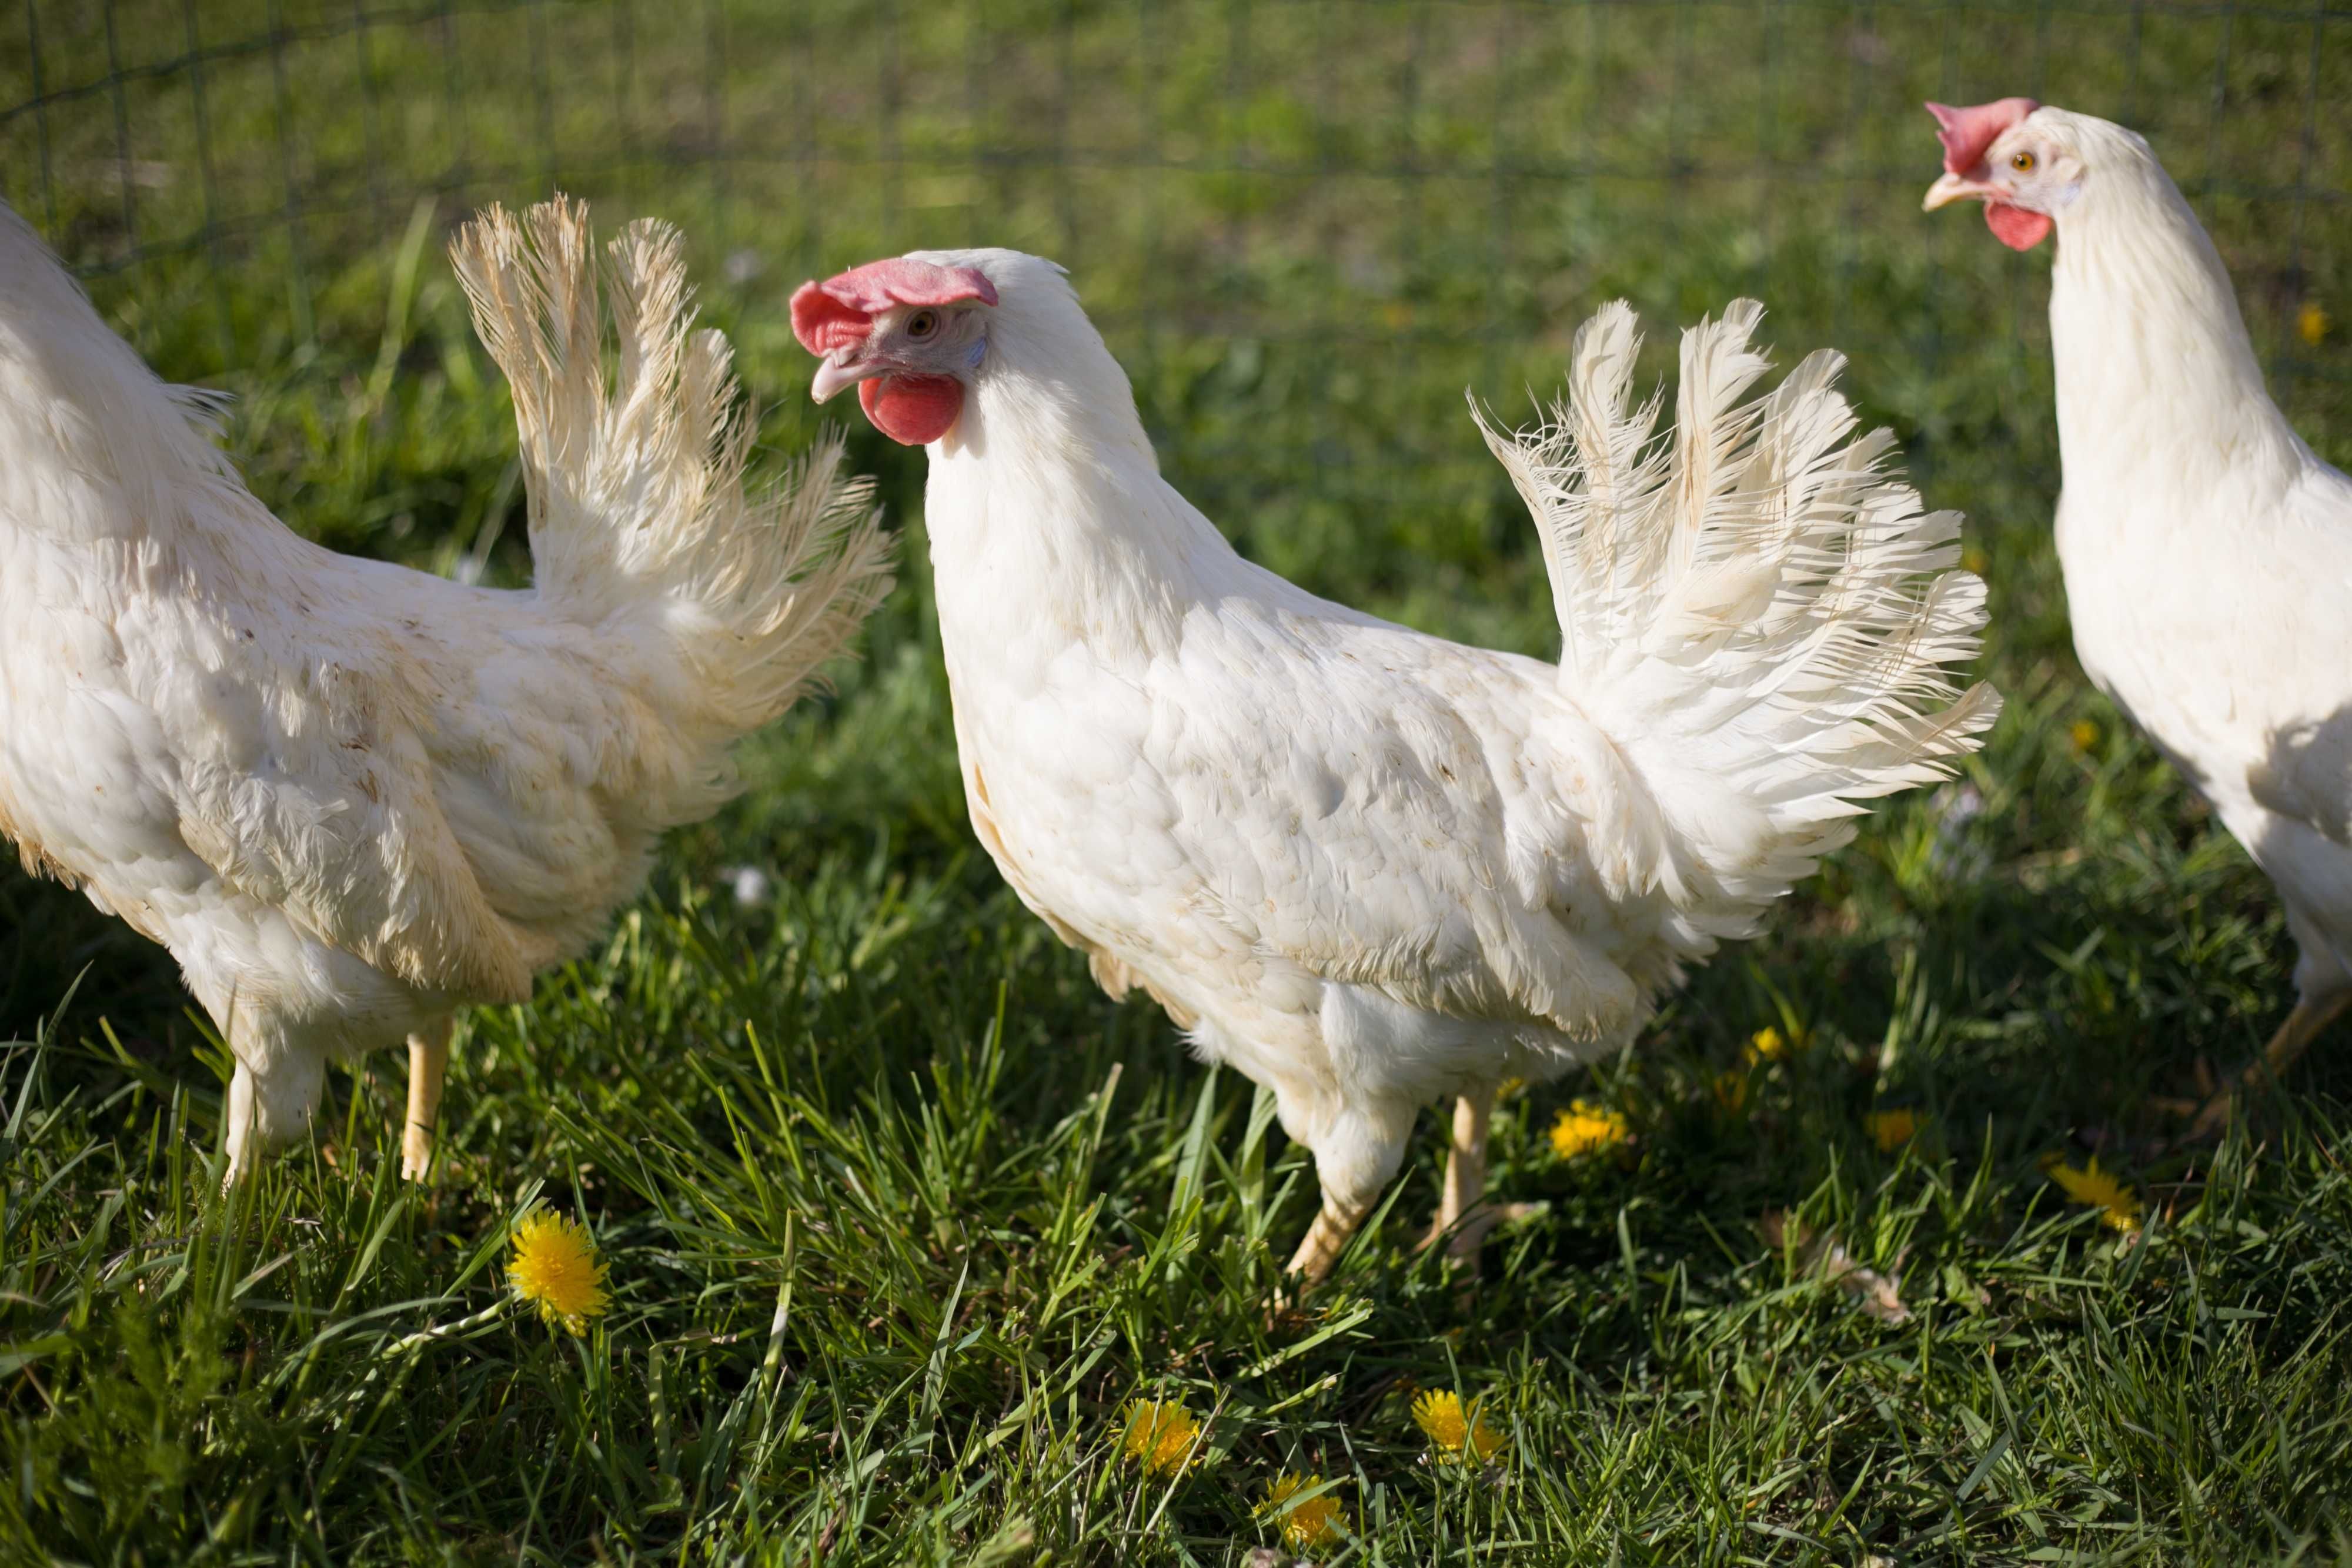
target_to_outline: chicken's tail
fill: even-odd
[[[1999,713],[1999,694],[1982,682],[1964,689],[1951,668],[1975,655],[1987,612],[1984,583],[1958,565],[1959,515],[1927,511],[1887,459],[1892,433],[1856,434],[1856,416],[1833,384],[1843,357],[1817,351],[1767,395],[1746,396],[1769,362],[1750,343],[1762,307],[1746,300],[1683,334],[1675,430],[1657,436],[1658,394],[1635,406],[1630,392],[1640,340],[1635,314],[1622,301],[1606,307],[1576,334],[1569,394],[1538,428],[1511,435],[1479,423],[1539,524],[1563,641],[1561,688],[1609,738],[1629,776],[1620,801],[1626,819],[1594,834],[1617,847],[1597,859],[1631,890],[1663,892],[1699,945],[1748,931],[1764,908],[1849,838],[1866,801],[1947,774],[1954,759],[1976,749]]]
[[[451,252],[480,337],[509,382],[517,412],[537,590],[568,614],[647,650],[664,711],[709,741],[729,741],[777,716],[806,691],[888,589],[888,548],[867,481],[842,475],[840,441],[830,435],[762,493],[747,493],[743,476],[755,430],[739,403],[728,339],[716,329],[697,330],[679,234],[667,225],[640,220],[610,243],[601,269],[583,204],[559,196],[518,217],[494,204],[458,233]]]

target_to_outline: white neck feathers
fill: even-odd
[[[2192,477],[2212,467],[2271,465],[2290,475],[2306,452],[2269,397],[2226,270],[2190,206],[2140,139],[2115,127],[2072,117],[2094,169],[2078,201],[2061,214],[2051,314],[2062,444],[2068,484],[2123,482],[2161,463],[2170,478]]]
[[[999,281],[1003,301],[990,312],[986,357],[955,430],[932,448],[926,508],[944,624],[982,635],[991,623],[1059,622],[1088,639],[1109,635],[1152,646],[1175,631],[1186,609],[1231,576],[1239,560],[1219,532],[1162,478],[1124,374],[1055,268],[1024,257],[1021,271]]]

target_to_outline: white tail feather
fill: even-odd
[[[805,691],[888,589],[888,549],[867,481],[840,476],[841,443],[829,435],[762,496],[747,496],[742,479],[754,430],[739,408],[729,341],[715,329],[698,330],[677,231],[648,220],[631,225],[609,246],[608,288],[601,289],[585,205],[558,196],[518,218],[494,204],[459,232],[450,250],[482,340],[511,385],[521,441],[536,588],[588,625],[627,622],[620,637],[643,644],[646,617],[654,618],[654,642],[677,657],[674,692],[697,727],[730,739],[780,714]],[[608,297],[618,368],[605,368],[604,297]]]
[[[1842,357],[1816,352],[1765,396],[1746,396],[1769,363],[1750,343],[1762,308],[1744,299],[1683,335],[1675,430],[1657,436],[1658,397],[1633,407],[1630,388],[1640,342],[1635,315],[1622,301],[1606,306],[1576,334],[1567,398],[1534,430],[1504,434],[1472,403],[1482,431],[1529,507],[1541,533],[1563,640],[1561,687],[1614,743],[1666,829],[1622,864],[1626,879],[1663,888],[1699,939],[1745,933],[1761,909],[1847,839],[1864,802],[1938,777],[1979,745],[1999,713],[1999,695],[1983,683],[1962,690],[1948,667],[1974,657],[1986,614],[1983,583],[1957,567],[1958,515],[1922,512],[1919,497],[1884,461],[1895,442],[1883,429],[1856,436],[1853,412],[1834,388]]]

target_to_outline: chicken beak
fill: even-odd
[[[861,381],[884,373],[889,368],[875,361],[853,361],[847,359],[854,350],[841,349],[823,361],[812,382],[811,394],[814,403],[822,404],[841,392]]]
[[[1933,212],[1954,202],[1972,197],[1982,198],[1995,194],[1994,187],[1987,183],[1971,180],[1961,174],[1948,172],[1937,179],[1928,189],[1924,197],[1922,211]]]

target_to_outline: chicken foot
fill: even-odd
[[[2297,1061],[2313,1041],[2352,1001],[2352,990],[2338,990],[2320,998],[2302,998],[2266,1046],[2261,1057],[2243,1071],[2236,1080],[2211,1097],[2198,1114],[2189,1132],[2193,1138],[2215,1136],[2232,1121],[2240,1100],[2262,1083],[2277,1080]]]
[[[409,1038],[410,1066],[406,1113],[403,1139],[403,1177],[407,1180],[423,1182],[430,1168],[449,1051],[452,1019],[445,1019]]]

